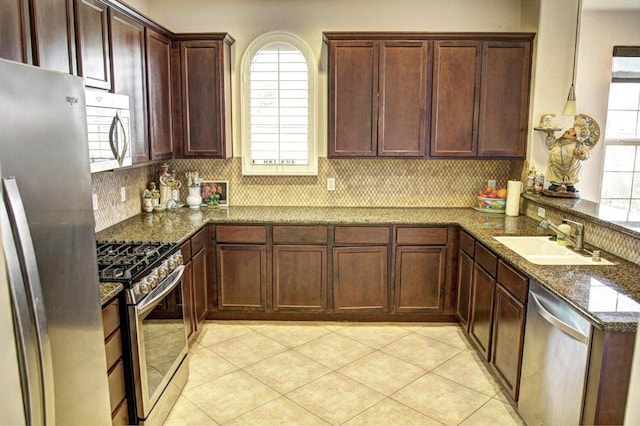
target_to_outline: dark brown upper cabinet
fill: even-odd
[[[43,68],[71,74],[77,74],[76,45],[73,0],[32,0],[32,13],[34,24],[33,30],[34,50],[34,64]]]
[[[531,45],[534,35],[527,33],[407,33],[332,32],[323,34],[328,47],[329,97],[329,157],[373,157],[494,158],[525,158],[526,143],[531,63]]]
[[[97,0],[75,0],[76,20],[76,40],[78,56],[78,75],[84,77],[86,86],[101,89],[111,90],[111,70],[109,44],[108,11],[107,5]]]
[[[427,130],[427,85],[429,70],[430,43],[419,41],[387,40],[342,40],[340,36],[326,33],[325,37],[329,50],[329,157],[424,157]]]
[[[443,40],[434,42],[431,133],[430,157],[472,157],[476,155],[477,149],[477,136],[481,73],[482,43],[478,41],[450,41]]]
[[[29,0],[4,0],[0,9],[0,58],[28,64],[32,64],[32,51],[30,25]]]
[[[488,41],[483,43],[482,74],[482,88],[480,100],[480,118],[478,140],[478,157],[501,157],[524,158],[526,151],[526,145],[531,65],[531,40],[526,41]]]
[[[176,155],[185,158],[228,158],[232,155],[231,112],[231,93],[230,80],[231,74],[230,47],[234,40],[225,33],[211,33],[207,34],[188,34],[176,36],[179,55],[173,55],[174,60],[178,59],[179,65],[171,68],[179,73],[178,79],[180,83],[179,98],[174,96],[174,105],[181,110],[180,121],[182,132],[176,142]]]
[[[144,25],[111,7],[109,14],[112,60],[112,89],[114,93],[123,94],[129,96],[130,108],[130,134],[133,163],[145,162],[150,160],[147,130],[146,70]]]
[[[171,107],[171,92],[172,88],[171,69],[171,41],[163,35],[147,28],[146,36],[147,56],[146,60],[147,70],[147,90],[148,120],[151,160],[170,159],[173,155],[173,137]]]

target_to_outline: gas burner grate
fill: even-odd
[[[116,242],[98,242],[97,247],[97,254],[99,277],[100,281],[113,281],[124,282],[131,281],[143,273],[148,269],[156,262],[161,259],[176,246],[176,244],[159,242]]]

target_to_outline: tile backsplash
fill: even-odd
[[[185,171],[197,171],[202,179],[229,181],[229,201],[231,206],[319,206],[364,207],[368,206],[413,207],[465,207],[474,205],[476,190],[485,185],[489,179],[496,179],[498,186],[505,186],[509,178],[520,177],[522,162],[506,160],[427,160],[405,159],[335,159],[319,158],[318,176],[242,176],[240,157],[227,160],[188,159],[169,161],[171,167],[175,169],[179,180],[183,182],[181,197],[183,203],[187,196]],[[141,209],[141,194],[149,180],[157,181],[159,164],[142,167],[101,173],[92,175],[93,192],[98,194],[99,209],[95,212],[96,230],[101,230],[139,213]],[[336,191],[327,191],[326,187],[329,176],[335,178]],[[127,202],[120,202],[120,189],[123,185],[127,191]]]

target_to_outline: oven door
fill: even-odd
[[[154,315],[154,310],[158,307],[175,291],[182,293],[184,265],[180,265],[174,270],[151,292],[137,305],[129,306],[131,322],[131,336],[135,381],[137,414],[139,418],[146,419],[167,386],[176,371],[187,355],[188,346],[184,315],[174,318],[165,318],[161,316]]]

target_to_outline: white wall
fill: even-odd
[[[323,51],[322,31],[521,31],[521,1],[513,0],[394,0],[181,0],[148,0],[148,16],[175,32],[227,32],[234,37],[235,75],[239,74],[241,58],[246,48],[258,35],[277,30],[294,33],[305,40],[315,53],[319,62]],[[318,140],[320,156],[326,156],[327,95],[325,63],[320,63],[318,91]],[[233,85],[234,156],[240,156],[240,82],[235,78]]]
[[[603,142],[606,124],[606,114],[610,81],[613,46],[618,45],[640,45],[640,10],[630,11],[600,11],[585,11],[582,18],[578,66],[577,84],[577,95],[579,112],[589,115],[599,123],[601,130],[601,139],[592,151],[591,157],[585,165],[585,169],[582,180],[579,185],[583,198],[599,202],[603,161]]]

